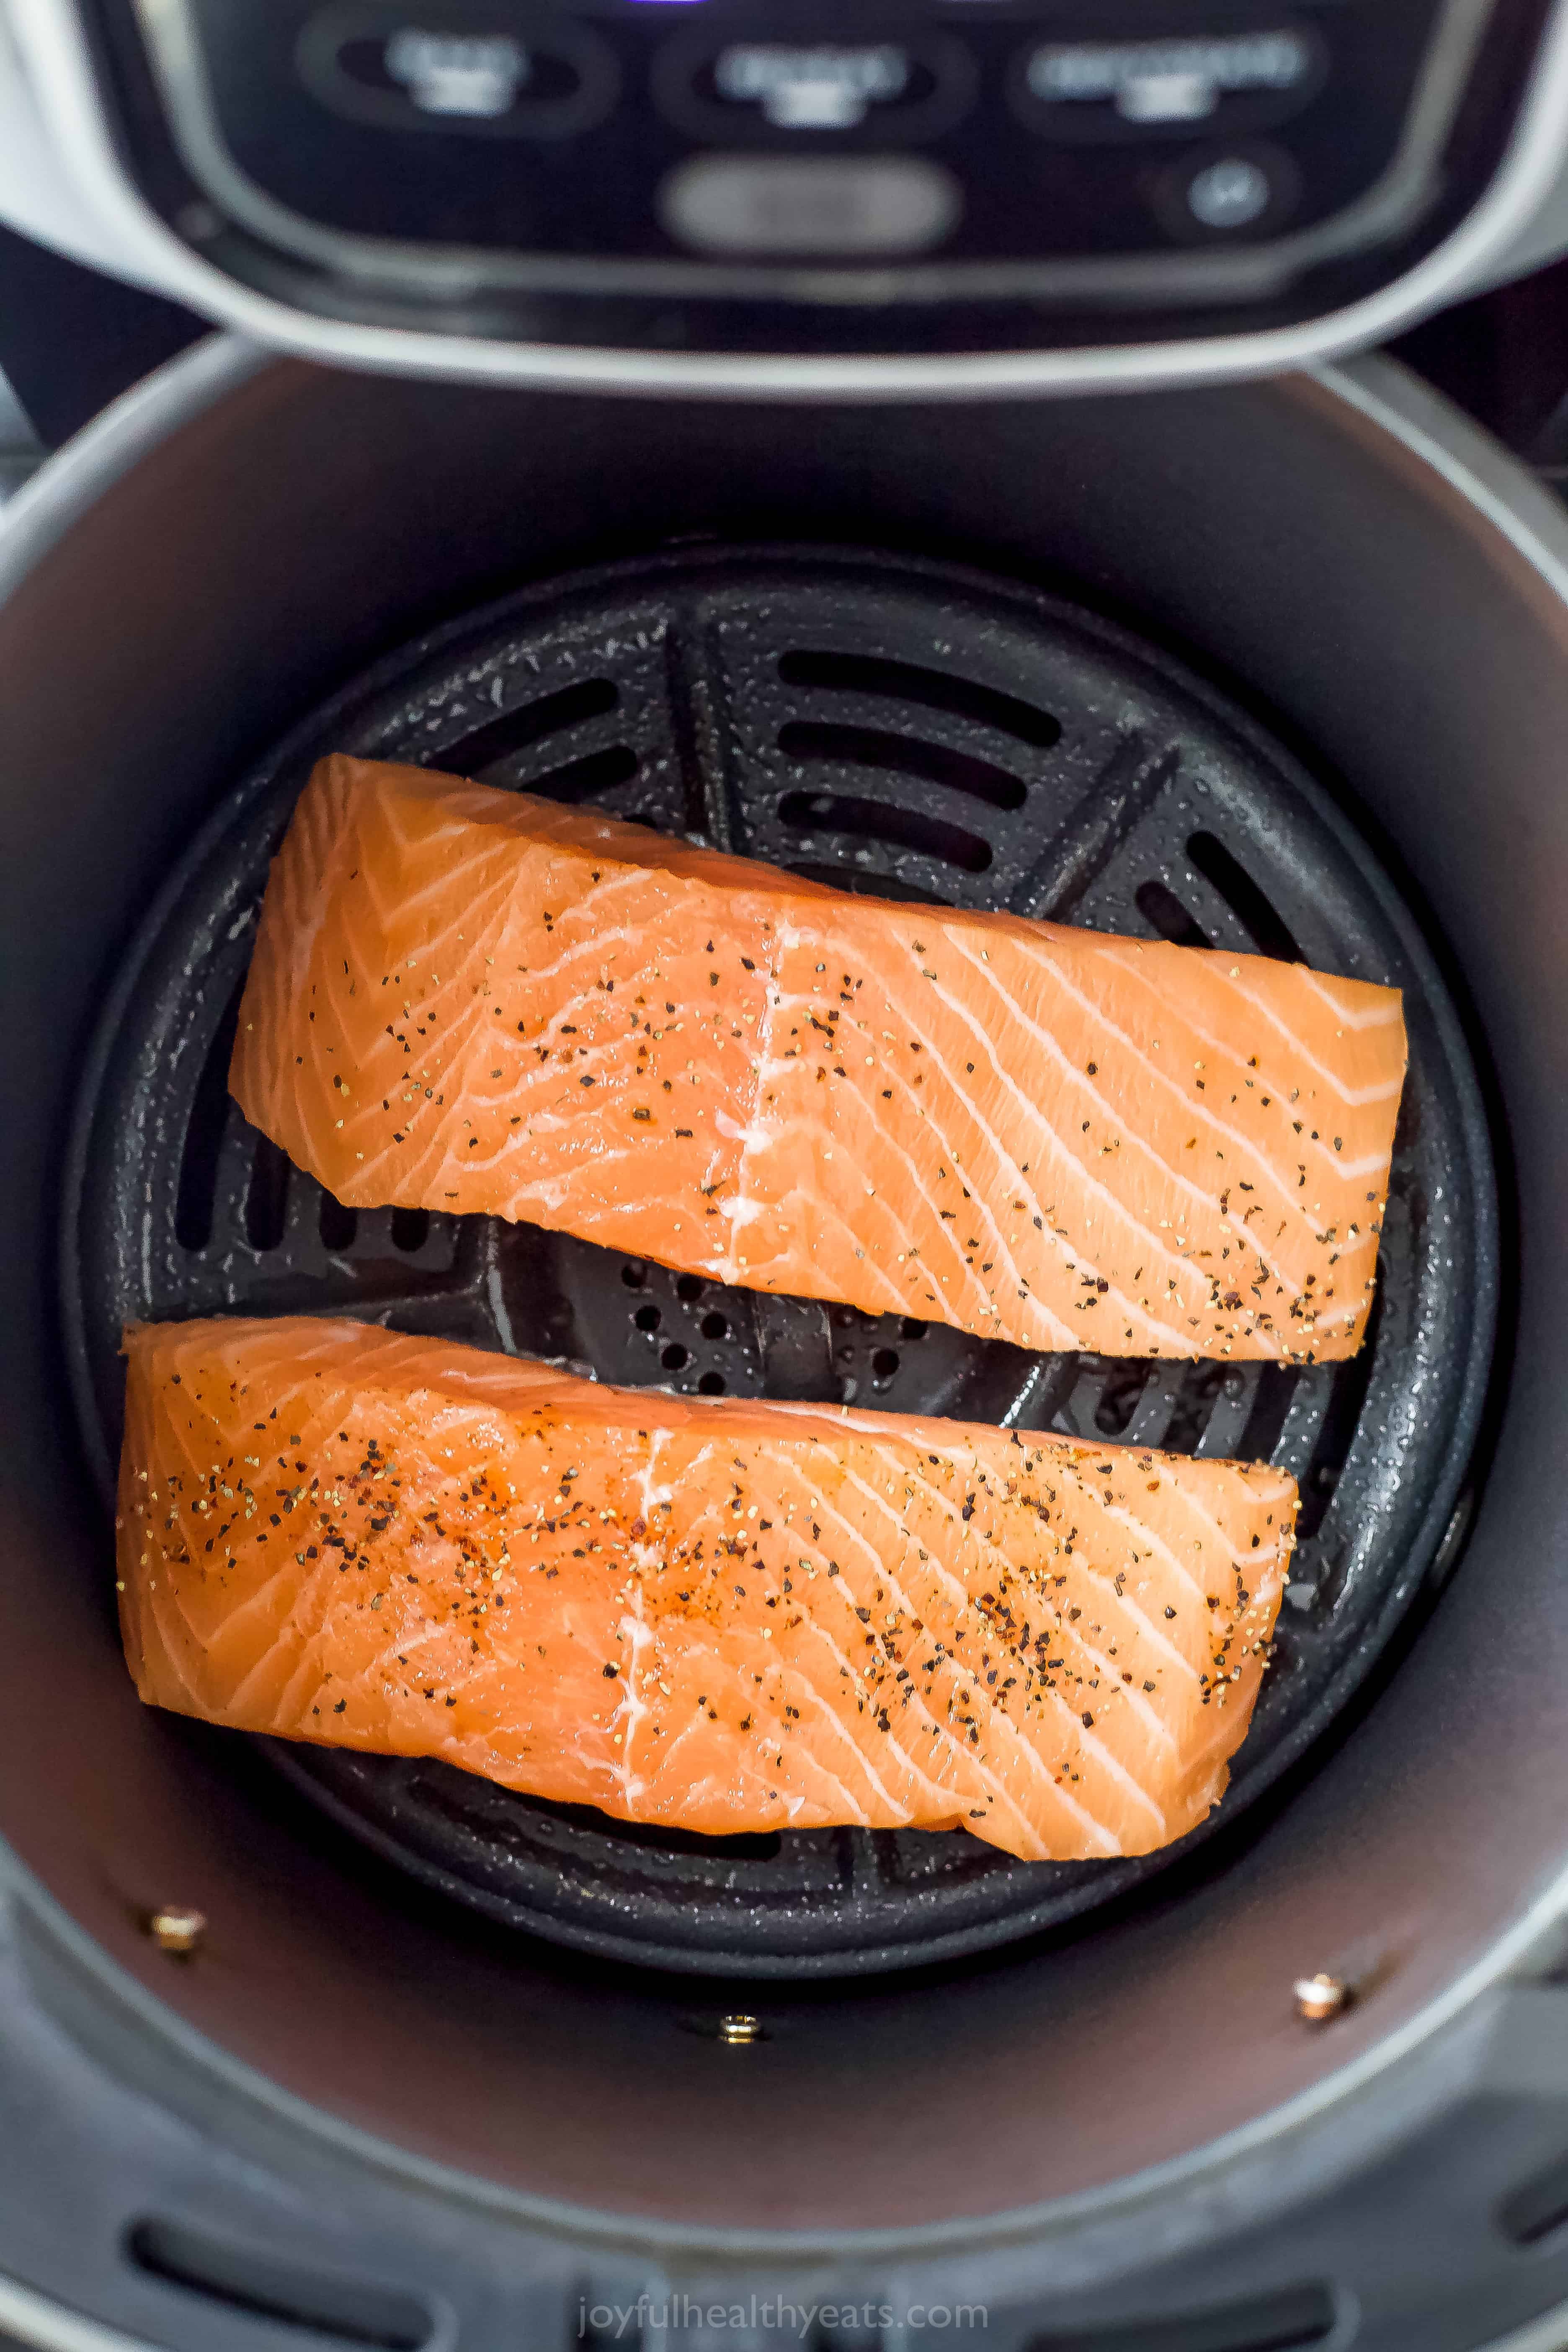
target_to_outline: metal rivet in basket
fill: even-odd
[[[1349,2000],[1349,1989],[1342,1979],[1325,1972],[1319,1972],[1310,1977],[1298,1979],[1293,1988],[1298,2011],[1304,2020],[1314,2022],[1324,2022],[1341,2013]]]
[[[746,2013],[732,2013],[721,2017],[718,2026],[718,2037],[722,2042],[733,2046],[746,2046],[765,2038],[762,2022],[756,2016]]]
[[[164,1952],[177,1956],[190,1955],[198,1948],[205,1936],[207,1924],[205,1915],[195,1907],[171,1905],[161,1906],[149,1915],[146,1931]]]

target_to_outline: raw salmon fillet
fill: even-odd
[[[1368,1312],[1406,1050],[1399,992],[1277,961],[1123,940],[1044,923],[862,899],[596,815],[419,771],[337,758],[320,763],[301,799],[268,887],[232,1066],[231,1087],[249,1119],[348,1205],[406,1205],[524,1220],[726,1282],[938,1320],[1039,1349],[1305,1360],[1353,1353]]]
[[[707,1834],[849,1823],[888,1828],[962,1822],[981,1838],[1026,1859],[1144,1853],[1183,1834],[1216,1802],[1255,1703],[1292,1540],[1297,1490],[1285,1473],[915,1418],[602,1388],[537,1365],[341,1321],[288,1318],[145,1326],[127,1331],[128,1404],[119,1503],[119,1562],[125,1653],[145,1701],[248,1731],[447,1761],[510,1788]]]

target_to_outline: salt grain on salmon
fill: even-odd
[[[300,801],[265,897],[230,1079],[247,1117],[345,1203],[487,1213],[545,1226],[722,1282],[938,1320],[1039,1349],[1299,1361],[1353,1354],[1365,1330],[1406,1055],[1399,992],[1272,961],[1128,940],[999,915],[919,908],[851,896],[600,816],[419,771],[335,757],[319,764]]]
[[[712,1834],[837,1824],[892,1828],[961,1822],[983,1840],[1030,1860],[1143,1853],[1182,1835],[1218,1801],[1256,1699],[1293,1538],[1296,1486],[1284,1472],[909,1417],[614,1390],[457,1345],[299,1317],[132,1328],[117,1549],[124,1649],[142,1699],[221,1726],[382,1753],[438,1758],[505,1786],[632,1820]]]

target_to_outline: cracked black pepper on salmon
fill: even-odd
[[[1303,1361],[1353,1354],[1365,1330],[1406,1053],[1399,992],[1280,961],[1110,937],[1016,918],[854,897],[595,814],[416,770],[332,757],[314,771],[272,871],[238,1027],[230,1082],[248,1118],[344,1203],[485,1213],[533,1223],[731,1284],[914,1316],[1041,1349]]]
[[[449,1762],[510,1788],[705,1834],[848,1823],[887,1828],[952,1823],[1026,1859],[1148,1853],[1193,1828],[1221,1795],[1259,1687],[1293,1538],[1297,1488],[1285,1472],[929,1419],[619,1390],[470,1349],[346,1322],[291,1318],[133,1327],[119,1503],[119,1578],[126,1655],[144,1700],[238,1729]]]

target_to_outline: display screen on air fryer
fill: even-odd
[[[279,207],[317,231],[430,245],[624,258],[982,259],[1031,265],[1207,250],[1218,258],[1342,215],[1386,175],[1450,0],[1268,9],[1221,32],[1172,5],[1041,10],[1037,0],[945,0],[825,9],[819,0],[577,0],[411,11],[391,0],[288,0],[261,13],[182,0],[196,46],[167,37],[177,1],[142,15],[185,152],[227,215],[287,236]]]
[[[971,298],[1104,314],[1173,301],[1223,314],[1284,302],[1307,274],[1368,267],[1432,236],[1493,149],[1469,93],[1497,89],[1476,70],[1477,16],[1469,0],[1253,0],[1215,14],[1194,0],[278,0],[262,12],[202,0],[100,0],[149,100],[132,117],[168,134],[146,184],[166,219],[225,267],[324,270],[346,301],[367,279],[431,267],[470,304],[567,290],[592,299],[765,294],[789,271],[818,273],[794,298],[817,299],[822,273],[859,273],[886,320],[890,270],[921,300]],[[1500,0],[1491,21],[1510,34],[1539,0]]]

